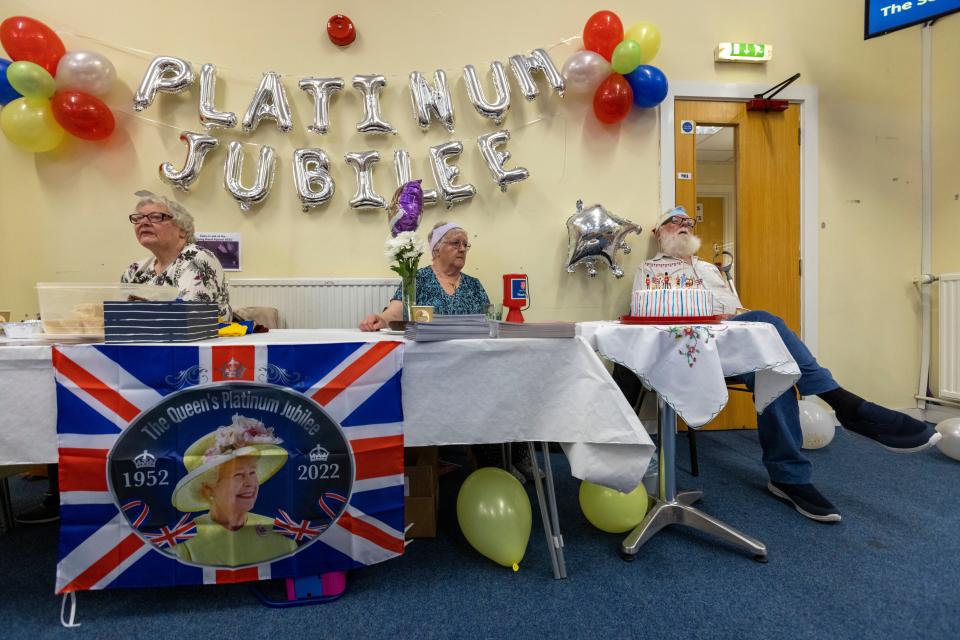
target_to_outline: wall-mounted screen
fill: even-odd
[[[865,22],[864,35],[865,39],[883,35],[907,27],[925,22],[950,13],[960,11],[960,0],[865,0]]]

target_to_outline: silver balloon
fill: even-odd
[[[383,208],[387,205],[384,197],[374,191],[373,185],[372,166],[381,159],[378,151],[366,151],[364,152],[349,152],[345,154],[344,158],[347,163],[354,168],[357,180],[357,190],[354,196],[349,200],[349,206],[354,209]]]
[[[206,129],[217,128],[234,128],[237,123],[236,113],[219,111],[215,107],[216,67],[212,64],[207,63],[202,66],[200,77],[200,92],[199,117],[202,124]]]
[[[88,51],[68,51],[59,60],[56,71],[56,87],[58,91],[75,90],[97,96],[107,94],[114,85],[116,78],[116,71],[114,65],[104,56],[98,52]]]
[[[135,111],[141,111],[152,104],[157,92],[180,93],[190,88],[194,81],[194,75],[190,63],[182,59],[169,56],[158,56],[152,60],[134,96],[133,105]]]
[[[533,72],[539,72],[543,74],[549,84],[562,99],[564,94],[565,84],[563,77],[544,49],[534,49],[529,56],[517,55],[511,56],[510,63],[512,70],[523,95],[528,100],[533,100],[539,96],[539,89],[533,77]]]
[[[281,131],[285,133],[291,131],[293,127],[290,109],[286,94],[279,75],[273,71],[265,73],[242,120],[242,127],[245,132],[252,132],[257,128],[263,118],[269,118],[274,120]]]
[[[245,212],[250,211],[251,207],[264,201],[269,194],[273,183],[276,163],[274,147],[265,145],[261,147],[256,173],[256,180],[251,187],[242,186],[242,178],[244,157],[243,144],[235,140],[229,143],[227,160],[225,164],[224,179],[225,188],[239,204],[241,210]]]
[[[464,81],[470,102],[481,116],[494,120],[497,125],[501,124],[511,106],[511,98],[510,87],[504,67],[499,61],[494,61],[491,65],[491,74],[496,95],[496,99],[492,102],[487,100],[473,65],[464,66]]]
[[[159,175],[162,180],[180,190],[188,191],[189,187],[197,178],[202,167],[206,155],[218,145],[218,139],[212,136],[185,131],[181,133],[180,140],[187,144],[187,155],[182,169],[178,170],[169,162],[162,163],[159,167]]]
[[[414,179],[411,174],[410,154],[404,149],[398,149],[394,151],[394,164],[397,188],[401,187]],[[435,205],[438,201],[437,191],[433,189],[423,189],[423,206],[430,206]]]
[[[326,134],[329,130],[329,105],[331,96],[344,88],[344,80],[338,77],[332,78],[323,78],[309,77],[299,80],[299,88],[312,97],[314,104],[314,117],[312,123],[307,127],[309,131],[320,134]]]
[[[623,238],[630,233],[640,233],[642,227],[608,212],[602,205],[596,204],[584,209],[581,200],[576,202],[577,212],[567,220],[568,242],[568,256],[566,266],[567,272],[573,273],[580,262],[585,263],[589,275],[594,278],[597,272],[595,263],[599,260],[607,263],[613,275],[618,279],[624,276],[624,272],[616,262],[616,251],[622,249],[624,253],[630,253],[630,248]]]
[[[497,151],[496,146],[505,145],[510,138],[510,132],[506,130],[501,130],[478,136],[477,141],[481,154],[489,169],[494,180],[502,192],[506,192],[508,185],[524,180],[529,177],[529,171],[523,167],[506,170],[502,167],[511,156],[510,151]]]
[[[462,153],[464,147],[460,141],[450,141],[445,143],[430,147],[431,170],[438,188],[438,194],[448,208],[457,203],[471,199],[476,195],[476,188],[471,184],[456,185],[452,184],[460,172],[458,167],[447,163],[449,159],[454,159]]]
[[[295,150],[293,158],[293,174],[298,196],[301,201],[303,211],[308,212],[310,208],[323,204],[331,199],[335,191],[335,184],[329,172],[329,161],[325,152],[318,148],[303,148]]]
[[[436,70],[434,74],[434,83],[432,87],[419,71],[412,72],[409,77],[412,108],[415,120],[422,129],[427,130],[434,116],[450,132],[454,132],[454,110],[449,90],[445,70]]]
[[[353,86],[361,91],[364,108],[364,119],[356,125],[357,131],[364,133],[397,133],[391,124],[382,119],[380,112],[379,95],[380,89],[386,85],[386,81],[383,75],[354,75],[353,80]]]

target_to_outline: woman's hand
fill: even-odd
[[[387,321],[381,316],[377,314],[370,314],[361,321],[359,326],[360,330],[368,332],[377,331],[388,326]]]

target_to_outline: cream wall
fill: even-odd
[[[465,141],[461,175],[478,188],[477,198],[448,212],[428,208],[424,225],[446,218],[466,225],[475,244],[467,266],[497,299],[501,272],[529,273],[533,305],[528,318],[577,320],[613,317],[625,308],[630,278],[615,281],[605,269],[594,280],[562,270],[566,251],[565,222],[579,197],[649,227],[660,209],[657,111],[634,111],[620,127],[607,128],[593,120],[588,100],[558,99],[547,90],[536,103],[524,103],[517,93],[505,127],[512,132],[513,163],[528,167],[532,177],[501,195],[482,164],[473,139],[491,129],[467,103],[459,69],[558,43],[580,32],[587,16],[599,7],[580,3],[490,1],[483,3],[351,3],[348,11],[360,34],[356,43],[341,51],[328,42],[323,27],[328,16],[345,9],[343,3],[276,0],[270,4],[236,1],[215,12],[200,3],[171,0],[160,5],[112,1],[93,4],[36,0],[0,3],[3,16],[23,13],[43,20],[64,34],[67,49],[94,48],[106,53],[118,68],[122,83],[107,100],[118,114],[118,131],[106,144],[71,143],[55,153],[33,156],[0,142],[0,307],[11,307],[17,315],[36,311],[35,281],[114,280],[125,265],[143,254],[124,218],[134,202],[132,191],[144,187],[172,194],[156,177],[158,164],[183,158],[179,129],[199,130],[195,93],[161,97],[140,116],[132,116],[129,100],[150,59],[127,48],[219,65],[218,104],[242,114],[263,71],[282,72],[293,107],[296,130],[287,136],[266,124],[250,137],[225,132],[190,194],[175,196],[195,213],[201,230],[242,232],[244,240],[244,276],[391,276],[380,250],[386,233],[384,213],[351,211],[346,203],[353,191],[353,171],[340,160],[344,152],[377,149],[384,155],[374,181],[386,196],[393,192],[392,149],[409,149],[416,174],[426,174],[426,148],[451,138]],[[862,2],[825,0],[791,3],[704,0],[679,3],[606,2],[628,24],[644,18],[659,25],[664,43],[655,63],[674,81],[765,83],[772,85],[795,72],[820,91],[820,157],[820,356],[853,390],[901,406],[909,405],[919,360],[917,302],[911,283],[919,268],[919,144],[920,32],[917,27],[872,41],[862,41]],[[338,75],[348,79],[355,73],[381,73],[389,77],[382,110],[400,133],[382,140],[355,133],[359,102],[350,86],[334,100],[332,133],[322,138],[304,132],[312,107],[294,82],[305,75]],[[276,146],[280,163],[274,190],[265,206],[243,215],[221,186],[226,143],[234,138]],[[455,133],[419,132],[410,114],[405,76],[414,68],[428,74],[439,67],[449,70],[458,117]],[[338,192],[330,206],[302,214],[293,192],[289,163],[293,148],[320,145],[331,155]],[[949,113],[957,98],[956,65],[960,15],[935,25],[936,114]],[[936,153],[938,225],[957,231],[957,152],[941,145]],[[756,40],[774,44],[775,60],[764,66],[716,65],[711,55],[717,41]],[[628,274],[651,247],[647,233],[622,260]],[[573,43],[549,49],[558,66],[575,48]],[[938,134],[957,136],[956,123],[938,124]],[[937,255],[950,252],[941,237]]]

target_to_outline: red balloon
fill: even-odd
[[[51,100],[51,105],[54,118],[65,130],[76,137],[87,140],[99,140],[108,137],[113,131],[115,127],[115,119],[110,109],[98,98],[80,91],[64,91],[55,93]]]
[[[606,10],[601,10],[592,15],[586,23],[583,33],[584,49],[596,52],[609,61],[616,46],[624,40],[624,29],[620,18],[613,12]]]
[[[595,93],[593,101],[593,109],[597,119],[606,124],[616,124],[625,118],[629,112],[633,101],[633,92],[631,86],[622,75],[614,73],[609,76],[600,84]]]
[[[43,23],[32,18],[21,16],[6,18],[0,25],[0,41],[10,58],[15,61],[28,61],[39,65],[44,68],[52,75],[56,74],[57,64],[66,51],[63,43],[53,30]]]

